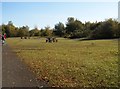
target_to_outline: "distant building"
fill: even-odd
[[[120,0],[118,3],[118,20],[120,23]]]

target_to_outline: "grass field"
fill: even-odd
[[[59,38],[57,43],[45,43],[45,39],[44,38],[40,39],[32,39],[22,40],[19,38],[11,38],[7,39],[7,42],[13,49],[21,59],[24,62],[29,66],[30,66],[31,71],[33,71],[36,75],[38,79],[41,79],[47,81],[51,86],[72,87],[99,87],[103,86],[108,87],[116,87],[118,83],[118,41],[116,40],[92,40],[86,41],[70,40],[62,38]]]

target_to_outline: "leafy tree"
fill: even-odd
[[[29,27],[27,26],[22,26],[24,27],[20,27],[18,32],[18,36],[22,37],[25,36],[29,36]]]
[[[3,35],[5,33],[6,29],[6,25],[4,24],[3,23],[1,27],[2,29],[1,33],[2,32]]]
[[[40,36],[43,37],[44,35],[44,29],[41,29],[40,32]]]
[[[54,34],[57,36],[63,37],[65,34],[65,28],[63,23],[59,22],[59,23],[55,25]]]
[[[120,24],[119,22],[118,27],[116,31],[116,37],[119,38],[120,38]]]
[[[13,25],[13,22],[12,21],[8,21],[8,25]]]
[[[35,27],[35,28],[29,31],[30,36],[40,36],[40,29],[39,31],[37,27]]]
[[[25,33],[24,32],[22,28],[19,28],[17,36],[18,34],[19,37],[23,37]]]
[[[106,21],[104,22],[97,27],[92,33],[91,38],[96,39],[104,39],[113,38],[112,24]]]
[[[118,27],[119,24],[117,20],[113,19],[109,18],[111,19],[105,20],[112,25],[111,30],[112,30],[114,35],[113,34],[114,38],[118,38],[120,33],[120,29]]]
[[[29,31],[29,27],[27,26],[23,26],[19,28],[15,26],[14,25],[11,20],[10,22],[9,20],[8,24],[3,24],[0,26],[2,31],[2,35],[4,33],[6,33],[7,37],[14,37],[19,36],[21,37],[26,36],[24,37],[29,36],[55,36],[74,38],[78,38],[85,37],[94,39],[98,39],[115,38],[119,38],[120,36],[120,23],[118,23],[118,21],[114,19],[110,19],[112,18],[106,20],[102,22],[97,22],[93,23],[89,22],[82,23],[82,22],[78,20],[73,18],[74,17],[69,17],[67,20],[67,22],[65,26],[64,25],[64,24],[60,22],[55,25],[54,29],[50,29],[50,27],[48,26],[43,29],[40,30],[36,27],[33,29]]]
[[[69,22],[67,23],[73,23],[75,21],[74,17],[68,17],[67,21]]]
[[[75,21],[74,18],[68,18],[68,21],[66,25],[66,33],[69,34],[70,38],[74,38],[83,37],[84,35],[84,26],[82,22],[76,19]]]
[[[46,28],[45,26],[44,32],[44,36],[52,36],[52,32],[53,32],[48,25]]]
[[[8,37],[13,37],[17,36],[17,33],[16,28],[13,24],[12,21],[9,21],[7,25],[3,25],[2,29],[4,33],[5,32],[7,36]]]

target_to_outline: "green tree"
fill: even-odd
[[[116,37],[119,38],[120,38],[120,23],[118,23],[118,27],[116,31]]]
[[[113,38],[113,34],[114,36],[112,29],[112,24],[107,21],[103,22],[92,32],[91,38],[96,39],[104,39]]]
[[[117,20],[113,19],[109,18],[111,19],[105,20],[110,24],[111,24],[112,27],[111,28],[113,32],[114,36],[113,34],[114,38],[118,38],[120,33],[120,29],[118,27],[119,24]]]
[[[1,27],[2,29],[1,33],[2,32],[3,35],[5,33],[6,29],[6,25],[4,24],[3,23]]]
[[[65,34],[65,28],[63,23],[59,22],[59,23],[55,25],[54,34],[57,36],[63,37]]]
[[[13,24],[12,21],[9,21],[7,25],[3,25],[3,29],[2,30],[6,33],[7,37],[13,37],[17,36],[17,32],[16,28]]]
[[[44,29],[41,29],[40,32],[40,36],[43,37],[44,35]]]
[[[20,37],[23,37],[25,33],[24,32],[22,28],[19,28],[17,35]]]
[[[20,27],[18,33],[19,38],[20,37],[29,36],[29,27],[27,26],[22,26],[24,27]]]
[[[70,17],[72,18],[68,18],[68,21],[66,25],[66,33],[69,34],[70,39],[71,38],[75,38],[84,37],[84,24],[80,21],[76,19],[75,21],[74,18]]]
[[[36,26],[35,28],[29,31],[30,36],[40,36],[40,31]]]
[[[52,36],[52,32],[53,32],[48,25],[46,28],[45,26],[44,36]]]

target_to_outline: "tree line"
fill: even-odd
[[[61,22],[60,22],[56,24],[55,25],[53,29],[52,29],[48,26],[43,29],[44,28],[40,29],[39,30],[36,26],[34,29],[30,30],[28,26],[17,27],[11,22],[13,21],[9,21],[7,25],[3,24],[0,26],[1,29],[2,27],[2,33],[6,33],[6,36],[9,37],[34,37],[32,36],[48,37],[55,36],[67,38],[80,38],[97,39],[102,39],[119,38],[120,36],[120,23],[116,20],[111,18],[104,21],[98,22],[97,21],[92,23],[91,22],[87,22],[83,23],[77,19],[73,18],[74,17],[70,17],[66,19],[68,20],[67,21],[65,25]]]

